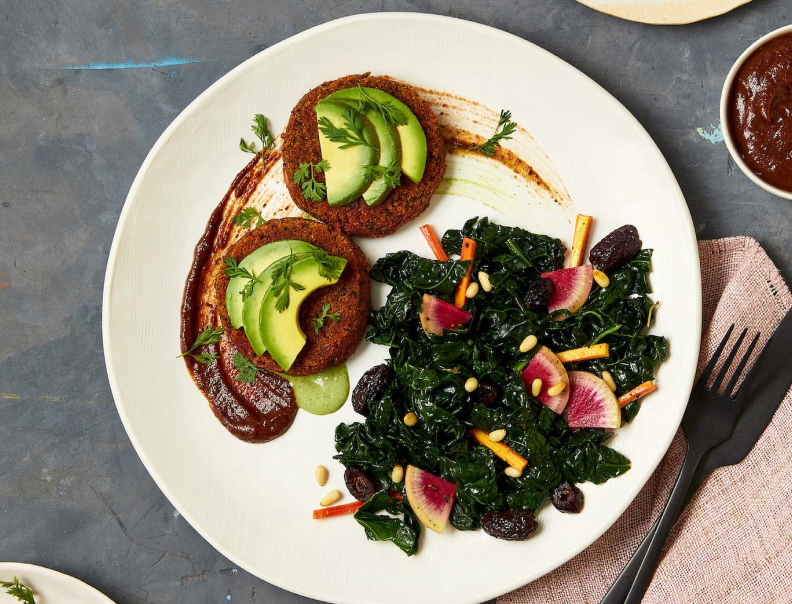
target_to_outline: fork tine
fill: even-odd
[[[716,392],[719,391],[721,385],[727,374],[729,369],[733,362],[741,346],[747,332],[747,328],[742,331],[730,352],[720,371],[712,384],[711,389]]]
[[[770,345],[774,338],[772,336],[766,343],[764,347],[759,354],[754,364],[745,377],[737,392],[732,397],[732,399],[737,399],[742,394],[748,392],[759,367],[760,367]]]
[[[718,347],[711,357],[700,376],[698,384],[705,389],[710,376],[714,369],[734,329],[734,323],[728,329]]]
[[[742,357],[737,368],[736,368],[734,373],[725,390],[725,394],[731,398],[735,398],[731,396],[741,375],[751,356],[762,332],[758,332],[750,343],[746,351]]]

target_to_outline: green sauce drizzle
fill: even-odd
[[[290,382],[294,390],[296,404],[299,408],[316,415],[327,415],[335,412],[343,406],[349,396],[350,386],[346,363],[308,376],[295,376],[281,375]]]

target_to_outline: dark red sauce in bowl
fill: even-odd
[[[772,186],[792,193],[792,33],[786,33],[769,40],[753,51],[744,61],[735,74],[728,100],[728,128],[735,150],[748,168],[762,180]]]

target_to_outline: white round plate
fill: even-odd
[[[747,3],[752,0],[578,0],[578,2],[604,13],[624,19],[651,24],[666,25],[679,25],[692,23],[721,15]]]
[[[30,588],[34,595],[36,604],[114,604],[111,600],[92,587],[75,578],[50,569],[29,564],[0,562],[0,581],[12,581],[14,577],[18,577],[21,583]],[[0,588],[0,604],[18,604],[18,600],[14,597],[7,595],[5,589]]]
[[[268,582],[310,597],[337,603],[480,602],[538,578],[576,555],[610,527],[640,490],[664,454],[678,426],[692,386],[700,338],[701,288],[695,235],[685,201],[669,167],[648,134],[625,108],[594,82],[558,58],[521,39],[489,27],[450,18],[402,13],[360,15],[328,23],[293,37],[246,61],[204,92],[171,124],[147,156],[125,202],[110,254],[104,292],[103,331],[108,376],[120,415],[138,454],[162,490],[194,528],[228,558]],[[248,158],[236,150],[239,136],[248,133],[252,115],[265,112],[277,132],[285,125],[292,107],[308,89],[326,80],[368,70],[402,79],[418,86],[453,93],[496,109],[507,108],[545,151],[579,211],[596,217],[593,242],[624,223],[637,225],[645,245],[656,249],[653,282],[656,298],[662,301],[654,332],[669,336],[671,355],[658,374],[659,389],[646,402],[637,420],[614,436],[612,446],[632,458],[632,471],[601,486],[582,485],[587,497],[585,512],[577,516],[562,515],[545,505],[538,514],[541,529],[527,542],[515,543],[492,539],[481,531],[462,533],[449,528],[443,536],[424,530],[420,552],[409,559],[390,543],[369,543],[351,516],[313,522],[310,512],[329,488],[343,488],[342,468],[334,459],[333,431],[338,422],[356,420],[350,404],[334,415],[319,417],[301,412],[285,436],[264,445],[249,445],[233,438],[215,419],[178,355],[181,296],[194,248],[212,212]],[[358,241],[372,262],[387,252],[406,248],[429,255],[416,226],[428,221],[440,232],[478,214],[508,220],[475,200],[437,194],[429,211],[388,238]],[[572,223],[560,208],[533,211],[526,204],[520,226],[571,241]],[[384,348],[364,342],[349,363],[351,382],[388,355]],[[312,472],[320,462],[331,470],[326,488],[317,487]]]

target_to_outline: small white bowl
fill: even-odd
[[[745,163],[738,152],[731,136],[728,113],[729,107],[729,98],[733,83],[737,73],[747,58],[759,47],[771,40],[785,34],[792,33],[792,25],[788,25],[771,32],[757,40],[742,53],[730,70],[725,80],[720,101],[720,115],[721,127],[725,143],[733,160],[746,176],[759,186],[770,193],[787,200],[792,200],[792,192],[784,190],[769,184],[756,175]]]

